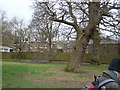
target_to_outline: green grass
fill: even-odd
[[[5,88],[80,88],[90,81],[94,80],[93,79],[93,75],[101,75],[102,71],[106,70],[107,66],[108,65],[102,65],[98,66],[96,65],[92,65],[82,66],[81,69],[81,73],[69,73],[64,71],[66,65],[58,64],[37,64],[18,62],[3,61],[2,64],[2,87]]]

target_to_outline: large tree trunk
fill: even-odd
[[[83,35],[78,37],[76,41],[76,45],[72,55],[71,61],[70,59],[69,63],[66,68],[66,71],[71,72],[77,72],[75,73],[80,72],[80,68],[81,62],[83,58],[87,47],[90,40],[94,33],[95,29],[93,28],[88,27],[87,29],[89,29],[87,31],[89,32],[83,33]]]
[[[99,14],[98,10],[100,7],[100,2],[90,2],[89,5],[89,23],[87,27],[82,30],[83,31],[82,34],[78,32],[77,33],[76,48],[73,53],[72,56],[72,58],[69,62],[69,63],[66,68],[66,71],[71,72],[80,72],[80,68],[81,62],[82,61],[87,47],[90,40],[94,34],[95,29],[96,31],[96,26],[99,25],[100,19],[101,19],[100,16],[100,12]],[[77,29],[76,27],[76,31],[79,31],[81,30],[77,30]]]

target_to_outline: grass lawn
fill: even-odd
[[[106,70],[107,69],[107,65],[99,65],[101,66],[93,65],[87,65],[81,66],[81,73],[69,73],[64,71],[64,70],[66,66],[65,64],[37,64],[29,63],[17,62],[3,61],[2,64],[2,87],[5,88],[80,88],[84,86],[88,82],[93,80],[93,75],[101,75],[102,71]]]

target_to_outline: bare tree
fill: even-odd
[[[12,47],[14,43],[15,39],[14,40],[15,36],[15,35],[12,34],[11,26],[9,21],[7,17],[5,12],[3,11],[1,11],[0,15],[1,13],[0,18],[1,16],[0,21],[1,22],[0,25],[1,28],[0,29],[1,33],[0,33],[2,40],[1,45],[8,46]]]
[[[37,33],[38,35],[36,39],[38,39],[40,42],[48,44],[50,53],[52,52],[52,44],[54,43],[52,43],[54,38],[57,36],[59,27],[59,23],[58,25],[57,22],[53,22],[52,20],[49,20],[49,15],[44,15],[41,13],[39,13],[36,9],[33,16],[32,24],[31,22],[31,24],[33,28]]]
[[[120,9],[118,2],[82,2],[68,2],[66,0],[59,2],[60,1],[52,2],[42,2],[36,1],[34,8],[38,13],[39,14],[37,14],[40,18],[42,13],[42,15],[48,15],[49,19],[54,21],[66,24],[73,27],[75,29],[76,33],[76,44],[75,49],[74,49],[72,58],[69,62],[69,63],[66,68],[66,71],[73,72],[80,72],[80,68],[81,62],[83,58],[87,47],[90,40],[93,36],[95,31],[96,31],[96,28],[98,28],[99,24],[109,25],[109,27],[114,27],[114,29],[112,30],[108,30],[114,33],[118,34],[117,30],[118,29],[114,26],[119,24],[118,19],[115,18],[116,15],[118,15],[117,10],[118,9]],[[112,9],[116,9],[116,14],[114,14],[112,13]],[[113,23],[111,22],[112,20],[113,22]],[[113,28],[108,28],[111,29]],[[106,29],[107,31],[107,28]]]
[[[15,39],[15,44],[14,42],[16,49],[17,50],[20,52],[24,51],[23,50],[28,37],[27,33],[28,35],[28,29],[27,29],[23,20],[20,20],[15,17],[15,18],[12,19],[10,23],[12,26],[12,33],[16,36],[17,36]]]

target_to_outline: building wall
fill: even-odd
[[[109,55],[118,55],[118,44],[101,44],[97,46],[99,47],[95,47],[91,44],[92,45],[89,45],[87,49],[88,53],[92,53],[93,49],[94,51],[97,50],[95,51],[100,53],[98,54]]]
[[[118,54],[118,44],[101,44],[97,46],[93,46],[93,44],[89,44],[86,51],[88,52],[86,53],[91,53],[96,50],[97,51],[101,53],[99,54],[103,54],[104,52],[105,56],[107,54]],[[44,43],[36,42],[29,42],[31,43],[27,43],[25,44],[23,50],[22,48],[23,52],[36,52],[49,51],[49,47],[48,44]],[[54,51],[62,50],[64,52],[68,53],[72,53],[72,52],[74,49],[75,41],[66,42],[58,41],[54,41],[52,45],[53,52]]]

